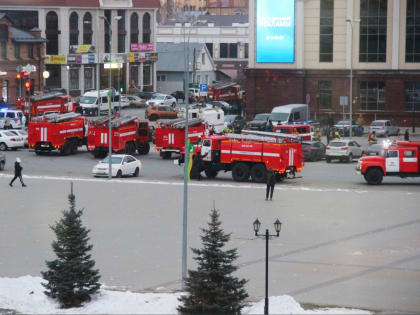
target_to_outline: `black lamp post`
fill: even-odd
[[[253,222],[254,233],[255,231],[255,236],[260,237],[265,237],[266,243],[266,257],[265,272],[266,270],[265,277],[265,295],[264,314],[267,315],[269,314],[269,310],[268,289],[268,268],[269,246],[269,241],[270,237],[279,237],[280,232],[282,223],[281,223],[278,218],[274,223],[274,227],[276,232],[276,234],[272,235],[269,234],[269,230],[267,228],[265,234],[258,234],[261,224],[257,217],[257,219]]]

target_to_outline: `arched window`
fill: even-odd
[[[84,14],[83,21],[83,44],[92,44],[92,15],[88,12]]]
[[[131,16],[130,21],[130,44],[137,43],[138,43],[138,37],[139,33],[138,26],[138,14],[134,12]]]
[[[127,32],[126,33],[125,26],[125,19],[126,13],[125,15],[125,10],[118,10],[118,16],[122,17],[118,21],[118,52],[121,53],[125,52],[125,40]]]
[[[59,35],[58,26],[58,16],[55,11],[51,11],[47,13],[46,18],[46,37],[47,41],[46,46],[46,53],[49,54],[58,54],[58,33]]]
[[[72,12],[69,19],[69,36],[70,45],[78,45],[78,37],[79,33],[78,26],[78,15],[76,12]]]
[[[150,15],[149,13],[145,13],[143,17],[143,43],[150,43],[151,34],[150,21],[151,20]]]
[[[1,50],[0,57],[1,59],[6,60],[7,58],[7,44],[9,35],[8,32],[8,26],[6,25],[0,25],[0,47],[1,45],[0,52]]]

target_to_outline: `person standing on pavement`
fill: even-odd
[[[266,198],[265,200],[267,201],[270,194],[270,200],[272,200],[273,194],[274,189],[276,181],[276,174],[272,167],[270,167],[267,173],[267,181],[266,194]]]
[[[329,144],[330,140],[330,135],[331,131],[330,129],[330,125],[328,124],[326,131],[327,144]]]
[[[23,169],[20,163],[21,163],[21,161],[19,157],[16,158],[15,167],[15,175],[11,182],[8,184],[12,187],[13,186],[13,182],[18,178],[19,178],[22,185],[22,187],[26,187],[26,186],[23,181],[22,175],[22,171]]]
[[[404,139],[405,141],[409,141],[410,135],[409,136],[409,131],[410,130],[406,129],[404,135]]]

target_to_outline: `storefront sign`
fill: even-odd
[[[87,53],[91,53],[94,52],[94,48],[93,46],[89,44],[90,45],[78,45],[76,51],[76,53],[83,54]]]
[[[295,0],[257,0],[257,6],[256,41],[257,63],[294,63],[294,57],[295,9]]]
[[[64,55],[46,55],[45,64],[66,64],[66,56]]]
[[[130,51],[135,52],[139,52],[154,51],[154,44],[150,43],[132,43],[130,47]]]

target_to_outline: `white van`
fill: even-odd
[[[10,123],[12,129],[16,129],[25,128],[26,118],[21,110],[2,109],[0,112],[0,128],[4,130],[4,126],[7,119],[9,119]]]
[[[89,115],[98,115],[98,91],[90,91],[85,93],[79,99],[79,103],[84,115],[88,116]],[[108,90],[100,90],[100,112],[108,111]],[[119,107],[119,100],[120,96],[118,92],[114,92],[116,93],[111,101],[111,109],[114,110]]]
[[[269,119],[272,121],[273,125],[284,124],[288,124],[296,122],[304,122],[309,120],[309,106],[306,104],[289,104],[287,105],[277,106],[273,108],[272,112]]]
[[[189,110],[189,119],[199,118],[203,120],[206,124],[208,130],[213,129],[217,133],[221,133],[224,129],[224,113],[222,109],[218,108],[194,108]],[[182,108],[179,116],[185,118],[185,108]]]

